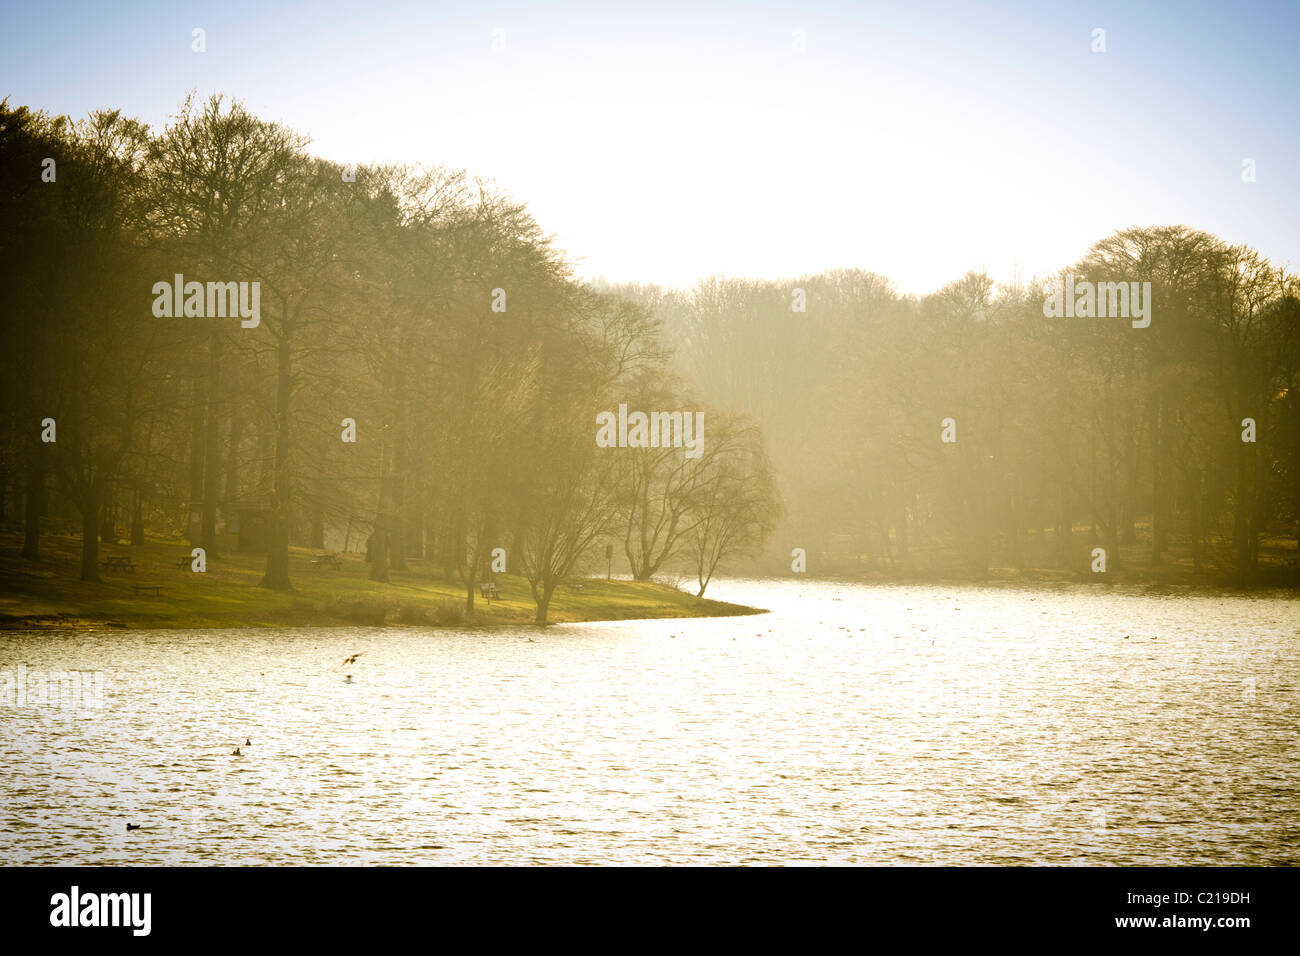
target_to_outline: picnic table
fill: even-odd
[[[481,582],[479,585],[481,596],[489,600],[489,604],[492,599],[500,597],[499,589],[494,582]]]
[[[163,585],[153,584],[144,584],[136,583],[132,585],[134,592],[138,594],[144,591],[152,591],[155,595],[160,596],[163,589]]]
[[[106,571],[119,570],[125,570],[135,574],[136,569],[136,565],[129,556],[106,556],[103,560],[103,566]]]
[[[312,566],[327,566],[333,569],[339,569],[341,565],[337,555],[330,553],[325,553],[315,557],[312,561]]]

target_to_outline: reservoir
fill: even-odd
[[[1300,605],[1280,596],[1074,586],[1033,590],[999,586],[890,586],[730,579],[714,582],[708,596],[770,609],[764,615],[491,629],[324,628],[0,633],[0,671],[98,673],[103,693],[96,702],[0,700],[0,864],[911,864],[1294,865],[1300,862],[1300,697]]]

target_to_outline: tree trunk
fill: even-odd
[[[537,608],[535,618],[535,623],[540,625],[547,623],[547,617],[549,605],[554,589],[554,584],[544,587],[540,596],[536,600]]]
[[[1195,575],[1200,575],[1204,571],[1202,523],[1202,499],[1200,491],[1200,482],[1198,472],[1194,471],[1188,481],[1189,490],[1188,501],[1190,515],[1191,537],[1191,547],[1193,563],[1193,571]]]
[[[133,546],[139,546],[144,544],[144,528],[142,515],[143,507],[143,495],[137,487],[134,494],[134,503],[130,536],[130,541]]]
[[[697,576],[697,581],[700,585],[696,595],[697,598],[703,598],[705,592],[709,583],[710,583],[713,571],[711,571],[706,575]]]
[[[1166,544],[1166,524],[1164,518],[1164,471],[1162,457],[1161,425],[1162,409],[1159,397],[1155,396],[1153,400],[1153,408],[1150,426],[1151,440],[1152,514],[1152,547],[1151,564],[1156,567],[1161,563]]]
[[[34,462],[28,477],[28,482],[24,512],[25,531],[22,557],[28,560],[37,561],[39,556],[40,522],[44,511],[45,497],[45,477],[43,464],[38,458]]]
[[[394,571],[407,572],[405,518],[405,473],[407,457],[405,444],[404,407],[404,402],[399,407],[399,417],[395,431],[394,467],[390,482],[390,494],[387,517],[388,527],[388,543],[387,554],[389,567]]]
[[[369,550],[370,569],[369,580],[384,583],[389,582],[390,555],[392,544],[390,529],[393,516],[393,477],[389,470],[390,455],[386,446],[381,451],[381,463],[379,499]]]
[[[325,546],[324,514],[323,508],[318,501],[312,505],[311,522],[311,548],[318,550],[324,550]]]
[[[36,460],[27,476],[27,500],[23,506],[22,557],[30,561],[40,561],[40,518],[45,512],[45,471],[42,463]]]
[[[1238,573],[1244,576],[1249,575],[1254,569],[1253,556],[1255,552],[1254,541],[1255,540],[1253,515],[1254,509],[1250,453],[1250,446],[1245,443],[1240,443],[1238,448],[1237,465],[1237,481],[1233,521]]]
[[[99,582],[99,532],[102,489],[101,480],[95,479],[89,483],[88,488],[78,503],[82,518],[82,550],[80,579],[84,581]]]
[[[387,518],[382,505],[377,515],[368,550],[368,558],[370,566],[369,580],[379,582],[389,582],[389,541],[387,525]]]
[[[485,567],[484,552],[487,548],[484,542],[492,540],[494,536],[490,517],[477,530],[473,552],[466,547],[465,559],[462,564],[461,576],[466,588],[466,612],[473,612],[475,599],[474,591],[480,579],[480,570]],[[487,580],[491,581],[490,572]]]
[[[116,521],[116,498],[112,484],[109,484],[102,499],[100,509],[101,516],[100,525],[100,537],[102,543],[111,544],[117,544]]]
[[[288,557],[289,528],[287,519],[275,508],[271,517],[270,539],[266,570],[260,586],[271,590],[289,591],[293,590],[289,575]]]
[[[390,568],[395,571],[405,572],[409,570],[406,555],[406,541],[405,524],[400,506],[395,506],[390,516],[390,525],[388,556]]]
[[[229,403],[229,427],[225,474],[224,499],[228,507],[238,500],[240,492],[239,481],[239,450],[244,429],[244,419],[240,412],[241,404],[236,401]],[[239,394],[240,385],[239,366],[237,362],[233,364],[231,379],[228,389],[228,394],[235,395]]]
[[[216,515],[218,503],[221,497],[220,482],[220,417],[219,413],[221,334],[214,328],[210,335],[205,429],[204,437],[203,501],[200,536],[200,546],[204,548],[210,558],[217,553],[216,530]]]
[[[199,540],[194,533],[195,529],[192,519],[192,504],[202,501],[204,468],[203,460],[205,425],[204,407],[200,381],[196,373],[193,383],[191,398],[189,481],[189,499],[185,507],[185,534],[191,545],[197,545]]]
[[[291,377],[291,345],[289,333],[288,303],[277,351],[277,386],[273,501],[270,542],[266,570],[261,586],[270,589],[284,591],[293,591],[289,573],[289,517],[291,494],[289,473]]]

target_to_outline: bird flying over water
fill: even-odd
[[[366,652],[357,652],[345,658],[342,662],[343,665],[354,664],[361,655]]]

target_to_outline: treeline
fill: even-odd
[[[218,97],[188,101],[161,131],[109,110],[76,122],[0,103],[0,262],[4,285],[3,416],[0,420],[0,520],[24,528],[23,556],[39,560],[42,530],[71,515],[82,535],[81,578],[98,581],[100,541],[143,541],[146,530],[187,535],[214,560],[255,517],[266,519],[264,587],[290,590],[289,545],[323,548],[331,528],[366,541],[371,578],[381,582],[419,556],[433,573],[463,582],[469,610],[479,582],[502,562],[531,583],[540,622],[558,583],[615,546],[640,580],[687,560],[695,567],[701,594],[722,559],[760,545],[777,511],[762,440],[752,420],[704,405],[670,368],[667,340],[651,310],[579,282],[524,206],[464,172],[439,168],[342,166],[309,156],[304,138]],[[597,447],[596,415],[622,405],[645,411],[703,412],[707,428],[697,456],[676,447]]]
[[[786,573],[795,547],[808,552],[810,573],[833,570],[1059,566],[1086,571],[1095,547],[1160,570],[1185,559],[1195,573],[1249,578],[1259,572],[1261,541],[1300,536],[1300,283],[1250,250],[1182,226],[1125,230],[1103,240],[1055,279],[1150,284],[1149,320],[1058,316],[1047,282],[1002,287],[974,272],[925,298],[900,295],[884,277],[851,269],[782,282],[711,278],[687,291],[581,284],[524,206],[461,170],[339,165],[311,157],[301,136],[219,98],[189,102],[158,132],[111,110],[75,121],[0,104],[0,261],[4,282],[4,412],[0,419],[0,522],[24,529],[23,555],[39,560],[41,531],[73,518],[82,534],[81,577],[97,579],[100,541],[183,533],[214,558],[255,520],[266,520],[267,588],[290,589],[289,546],[364,541],[375,580],[422,558],[429,573],[464,583],[467,606],[499,560],[531,581],[540,617],[564,577],[604,563],[608,544],[638,579],[690,570],[701,594],[721,563],[771,542],[761,567]],[[698,458],[678,445],[600,447],[596,421],[624,405],[634,413],[705,413]]]
[[[922,299],[899,295],[885,278],[863,271],[839,271],[783,282],[712,279],[684,294],[641,285],[620,290],[658,315],[675,343],[681,371],[706,387],[709,400],[748,412],[763,427],[789,515],[774,537],[768,568],[788,566],[793,547],[806,548],[810,572],[871,567],[886,572],[949,570],[979,574],[991,567],[1051,567],[1089,572],[1095,547],[1105,548],[1109,571],[1120,566],[1122,549],[1137,566],[1165,571],[1180,562],[1204,576],[1245,580],[1258,575],[1261,540],[1272,534],[1294,549],[1300,523],[1300,282],[1247,248],[1182,226],[1123,230],[1095,244],[1083,259],[1049,282],[1003,287],[975,272]],[[1150,283],[1150,321],[1118,317],[1048,317],[1047,298],[1066,281]]]

